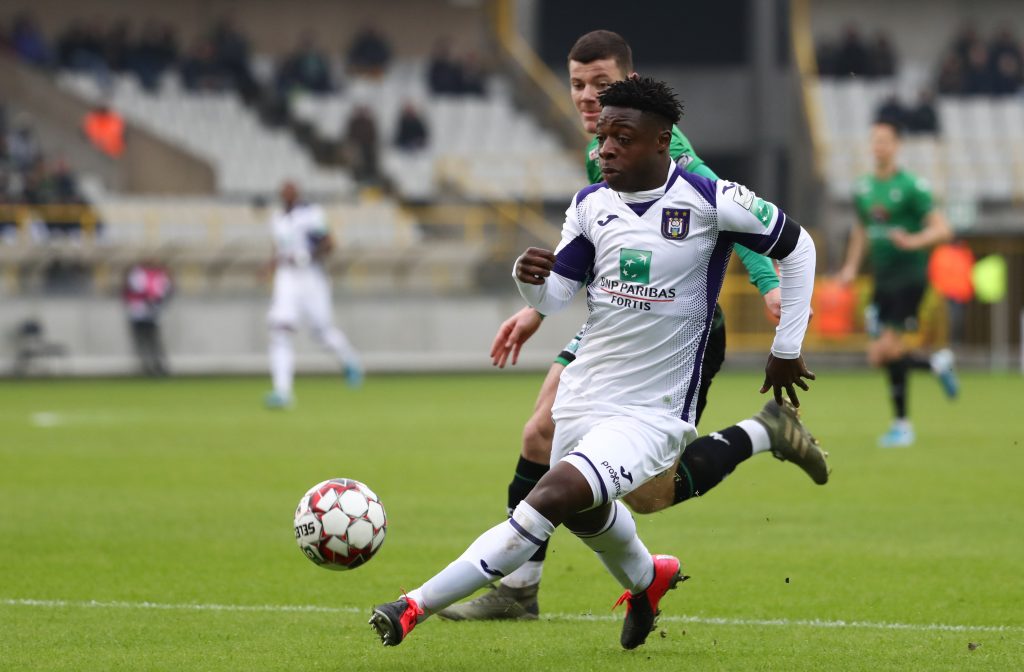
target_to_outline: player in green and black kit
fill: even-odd
[[[932,370],[938,377],[947,395],[952,399],[958,394],[951,350],[940,350],[928,358],[907,351],[902,339],[902,333],[916,329],[918,309],[927,286],[927,267],[930,247],[952,239],[952,232],[944,216],[934,207],[930,190],[925,181],[900,168],[897,163],[900,129],[889,122],[877,122],[871,130],[871,147],[875,162],[875,172],[860,179],[855,197],[858,222],[851,231],[846,261],[837,278],[846,285],[854,280],[867,250],[870,259],[874,284],[872,304],[869,309],[868,329],[872,339],[868,353],[869,363],[887,370],[895,418],[891,428],[878,440],[882,447],[908,446],[913,443],[914,433],[907,416],[907,379],[909,369]]]
[[[631,47],[616,33],[600,30],[581,36],[568,55],[572,99],[587,133],[594,134],[601,109],[597,96],[610,84],[633,74]],[[575,351],[586,339],[582,332],[567,345],[551,367],[542,386],[533,414],[524,427],[521,455],[508,490],[508,509],[510,513],[548,470],[554,429],[551,412],[562,370],[575,359]],[[667,501],[640,487],[624,500],[637,513],[651,513],[706,493],[752,454],[751,449],[740,449],[722,441],[694,442],[684,451],[675,480],[674,501]],[[538,616],[537,594],[547,543],[525,564],[500,582],[497,589],[472,601],[442,610],[438,615],[455,620],[532,619]],[[828,470],[824,455],[790,407],[780,412],[772,400],[773,408],[761,412],[767,429],[764,448],[780,459],[794,462],[820,484],[828,480]],[[503,368],[510,356],[515,365],[521,346],[538,330],[543,316],[527,306],[502,324],[491,347],[493,364]],[[698,423],[706,403],[709,385],[723,363],[726,343],[724,319],[717,305],[704,356],[696,416]],[[735,247],[773,317],[781,315],[779,281],[770,260],[739,246]],[[684,169],[712,179],[718,177],[707,167],[678,128],[674,128],[669,153]],[[596,137],[587,149],[586,166],[591,183],[604,181],[598,165]]]

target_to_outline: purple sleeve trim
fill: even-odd
[[[684,179],[713,207],[717,207],[717,200],[716,181],[707,178],[694,173],[678,170],[676,174]]]
[[[592,270],[595,256],[595,249],[592,243],[583,236],[579,235],[567,244],[557,253],[555,265],[553,271],[558,274],[568,279],[579,282],[586,282]]]

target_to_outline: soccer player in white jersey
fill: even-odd
[[[627,650],[643,644],[654,626],[662,597],[683,578],[677,557],[651,554],[637,536],[635,521],[619,500],[641,487],[664,490],[669,497],[682,448],[697,438],[694,422],[701,361],[728,260],[735,242],[780,261],[782,313],[760,391],[774,390],[775,403],[781,407],[784,390],[797,406],[795,387],[807,390],[805,379],[814,379],[799,356],[809,316],[815,263],[813,242],[800,226],[776,207],[736,183],[699,177],[681,170],[668,156],[672,127],[681,115],[679,102],[667,85],[644,77],[612,83],[601,96],[602,110],[597,129],[603,182],[579,191],[568,209],[557,253],[530,247],[515,263],[515,278],[524,300],[545,315],[564,308],[586,286],[589,312],[584,345],[562,375],[554,407],[555,429],[551,468],[509,518],[483,534],[458,558],[422,586],[374,609],[370,622],[385,645],[398,645],[424,618],[518,568],[563,523],[587,544],[626,590],[618,602],[628,604],[620,641]],[[769,439],[763,422],[749,418],[711,435],[726,445],[742,444],[754,452],[768,450]]]
[[[316,340],[336,356],[350,387],[359,386],[364,373],[358,355],[344,334],[332,321],[330,282],[321,262],[333,248],[333,241],[328,229],[323,210],[320,206],[301,202],[296,184],[287,181],[281,188],[281,208],[273,213],[270,223],[273,239],[274,278],[272,303],[268,314],[269,340],[269,355],[273,388],[266,396],[265,403],[268,408],[287,408],[293,401],[294,355],[293,336],[301,320],[308,323]]]

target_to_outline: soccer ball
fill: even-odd
[[[309,489],[301,499],[295,511],[294,524],[296,542],[306,557],[319,566],[334,570],[355,569],[370,560],[379,549],[385,538],[387,521],[384,508],[376,494],[362,483],[351,479],[335,478],[320,483]]]

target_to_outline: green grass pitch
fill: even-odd
[[[288,412],[266,412],[260,405],[265,380],[0,382],[0,670],[754,670],[1024,670],[1024,379],[1014,375],[967,374],[961,402],[949,403],[926,374],[913,377],[910,401],[919,441],[912,449],[880,450],[874,442],[889,420],[881,374],[820,371],[811,393],[802,393],[805,420],[832,455],[833,482],[818,488],[800,470],[764,455],[753,458],[706,497],[637,521],[651,551],[678,554],[692,579],[665,598],[663,619],[645,647],[628,653],[618,648],[619,613],[609,610],[621,590],[579,541],[560,531],[553,540],[541,592],[542,621],[506,624],[424,623],[400,648],[383,649],[366,624],[370,606],[419,585],[504,515],[505,491],[541,376],[496,372],[471,376],[373,377],[357,392],[328,377],[298,380],[299,406]],[[352,573],[329,572],[312,565],[295,546],[290,519],[299,496],[314,483],[336,475],[364,480],[381,496],[389,516],[389,536],[376,559]],[[703,431],[725,427],[760,408],[758,373],[729,372],[715,380]]]

